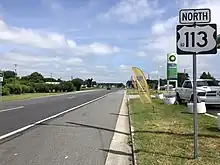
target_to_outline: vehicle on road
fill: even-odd
[[[218,84],[218,83],[211,79],[197,79],[197,87],[196,91],[197,91],[198,100],[196,101],[201,101],[208,105],[220,105],[220,87]],[[182,86],[183,87],[176,88],[176,98],[177,102],[181,103],[184,101],[188,102],[192,102],[193,100],[193,88],[192,90],[193,85],[193,81],[191,80],[185,80]]]
[[[111,90],[111,88],[109,87],[107,87],[107,90]]]

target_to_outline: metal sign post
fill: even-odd
[[[193,117],[194,123],[193,121],[194,127],[194,159],[198,159],[198,129],[197,106],[197,57],[196,59],[197,54],[216,54],[217,52],[217,46],[216,42],[217,32],[217,28],[216,24],[206,24],[210,22],[211,22],[211,13],[210,9],[182,9],[179,13],[179,22],[182,24],[189,24],[187,25],[177,25],[176,43],[177,47],[177,54],[180,55],[190,55],[190,53],[193,57],[193,103],[194,119]]]

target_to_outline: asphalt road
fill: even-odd
[[[63,111],[84,103],[104,95],[113,91],[115,90],[108,91],[106,90],[100,90],[98,91],[91,91],[80,93],[73,93],[65,95],[55,96],[35,99],[22,101],[2,102],[0,107],[0,136],[18,129],[38,121],[56,114]]]
[[[217,113],[220,113],[220,105],[216,105],[218,106],[208,106],[206,107],[207,113],[217,116]]]
[[[0,145],[0,164],[3,165],[67,165],[104,165],[111,140],[113,135],[123,95],[123,91],[118,91],[110,94],[105,97],[104,98],[68,113],[63,116],[41,124],[35,128],[11,140]],[[32,104],[27,106],[26,111],[21,113],[23,118],[19,121],[26,119],[25,112],[28,113],[29,117],[36,120],[36,118],[37,112],[44,115],[46,111],[55,113],[55,109],[58,111],[72,107],[77,104],[81,103],[98,96],[108,93],[107,91],[95,92],[84,95],[80,95],[71,100],[61,99],[63,100],[53,101],[46,103],[38,103],[35,109]],[[13,115],[19,114],[21,110],[15,110]],[[125,133],[117,131],[118,133],[125,134]],[[122,153],[114,153],[118,155]],[[30,114],[27,110],[31,111]]]

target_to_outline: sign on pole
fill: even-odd
[[[182,24],[186,24],[203,23],[207,23],[211,22],[211,13],[210,9],[182,9],[181,11],[180,9],[179,16],[179,22]]]
[[[194,54],[192,53],[201,54],[216,54],[217,52],[216,42],[217,32],[217,28],[216,24],[206,24],[204,25],[177,25],[177,33],[176,37],[177,41],[177,54]]]
[[[179,13],[179,20],[180,24],[189,24],[187,25],[177,25],[176,32],[176,42],[177,54],[182,55],[186,54],[188,55],[192,54],[193,56],[193,95],[194,127],[194,158],[197,159],[198,157],[198,135],[197,102],[197,65],[197,61],[196,55],[199,54],[216,54],[217,52],[217,46],[216,42],[217,32],[217,28],[216,24],[206,24],[210,22],[211,22],[211,13],[210,9],[182,9]]]
[[[168,53],[167,56],[167,80],[177,80],[177,72],[178,74],[177,67],[177,57],[176,53]]]

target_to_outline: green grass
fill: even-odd
[[[61,93],[28,93],[28,94],[12,95],[6,96],[2,96],[2,101],[6,101],[21,100],[25,100],[34,98],[38,97],[49,96],[60,94],[63,94]]]
[[[138,93],[137,89],[127,89],[127,95],[138,95]]]
[[[201,114],[198,116],[199,126],[199,158],[197,161],[193,159],[193,115],[186,113],[186,106],[182,105],[166,105],[160,100],[153,100],[155,107],[153,111],[151,104],[142,104],[140,100],[136,99],[130,101],[129,106],[132,112],[131,111],[132,124],[134,127],[135,133],[134,131],[135,147],[139,165],[220,165],[220,132],[217,128],[217,119],[206,116]]]

